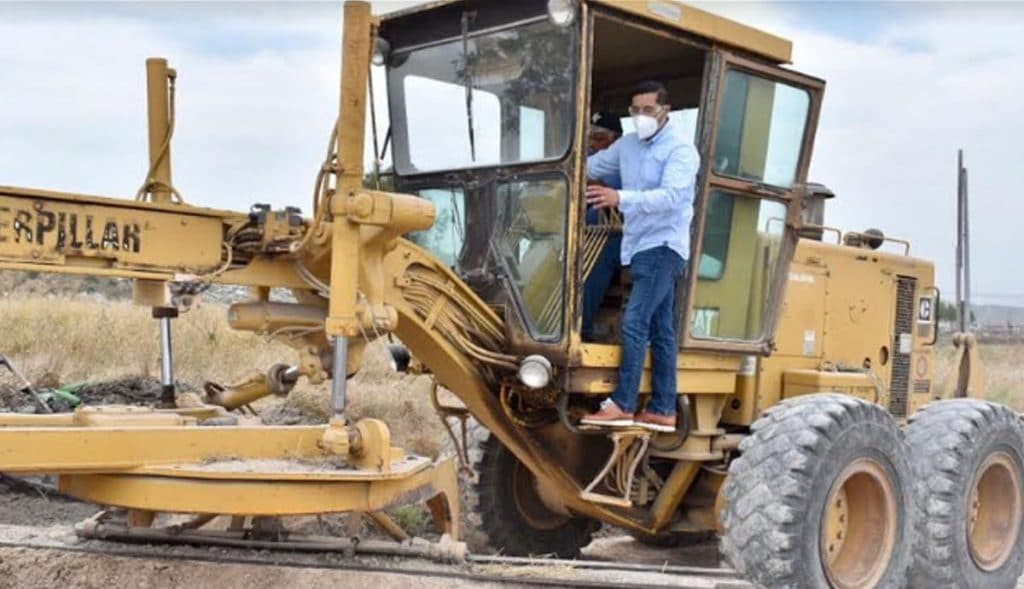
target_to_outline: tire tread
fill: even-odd
[[[954,399],[933,403],[923,408],[913,416],[906,430],[906,438],[911,449],[915,474],[915,493],[919,511],[915,527],[917,539],[910,576],[910,587],[970,587],[956,544],[958,505],[964,497],[971,473],[965,473],[963,465],[969,461],[978,440],[984,433],[1004,430],[1016,433],[1018,445],[1024,438],[1019,417],[1007,407],[986,401],[974,399]]]
[[[741,454],[730,466],[724,489],[726,504],[722,517],[724,531],[721,541],[722,554],[745,577],[759,586],[778,588],[802,588],[815,586],[802,572],[803,566],[799,545],[804,538],[804,523],[801,514],[823,453],[847,429],[856,424],[869,423],[895,428],[891,418],[881,407],[846,396],[834,394],[817,394],[785,400],[767,410],[751,427],[752,434],[740,444]],[[903,585],[903,573],[897,570],[886,586],[899,587]]]
[[[484,430],[479,458],[473,467],[478,476],[474,487],[475,500],[466,501],[474,521],[479,522],[478,531],[481,542],[495,552],[515,556],[555,555],[560,558],[575,558],[579,556],[581,548],[590,543],[594,532],[600,527],[597,521],[581,518],[573,518],[554,530],[536,530],[520,519],[510,493],[511,470],[507,470],[509,463],[515,459],[494,435]]]

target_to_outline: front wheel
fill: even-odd
[[[471,507],[479,518],[481,531],[485,534],[487,544],[498,553],[515,556],[554,555],[561,558],[577,558],[581,548],[590,543],[593,534],[599,527],[599,523],[594,520],[555,513],[546,507],[540,497],[536,479],[526,466],[494,436],[490,435],[483,444],[482,453],[476,467],[479,477],[476,487],[476,504]]]
[[[912,587],[1000,589],[1016,587],[1024,565],[1024,538],[1020,532],[1024,505],[1024,430],[1017,416],[1005,406],[973,399],[956,399],[929,404],[913,417],[906,431],[916,474],[916,493],[921,512],[917,526],[918,539],[911,571]]]
[[[730,466],[724,492],[722,552],[735,569],[759,586],[799,589],[829,587],[845,589],[876,587],[897,589],[904,586],[911,555],[912,521],[911,470],[904,438],[889,414],[876,405],[843,395],[819,394],[789,399],[770,409],[752,427],[752,433],[740,446],[741,455]]]

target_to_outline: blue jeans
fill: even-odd
[[[592,330],[594,319],[601,304],[613,280],[621,267],[620,254],[622,237],[618,234],[611,234],[608,239],[584,285],[582,323],[582,334],[584,341],[592,341],[593,337]]]
[[[621,409],[627,412],[636,412],[638,393],[648,342],[652,353],[652,394],[646,410],[663,415],[674,415],[677,401],[676,373],[677,347],[674,308],[676,284],[685,271],[686,261],[666,245],[635,253],[630,264],[633,281],[632,288],[622,322],[622,350],[619,381],[612,398]]]

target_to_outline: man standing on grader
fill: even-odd
[[[618,384],[613,395],[602,403],[600,410],[583,418],[583,424],[616,427],[638,426],[658,432],[673,432],[676,426],[675,408],[677,395],[676,376],[677,345],[674,307],[677,281],[684,275],[687,264],[695,182],[700,162],[696,149],[672,128],[669,117],[670,107],[667,89],[660,82],[648,81],[637,85],[633,90],[630,112],[636,130],[588,159],[587,175],[592,180],[619,175],[622,180],[622,191],[596,184],[587,188],[587,204],[599,209],[619,207],[625,216],[621,254],[622,265],[631,267],[633,284],[622,322],[622,359]],[[637,414],[637,397],[648,341],[652,350],[653,390],[647,407]]]

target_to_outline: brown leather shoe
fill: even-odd
[[[599,411],[585,415],[580,422],[582,424],[607,427],[629,427],[634,425],[634,417],[632,413],[628,413],[624,411],[613,401],[609,399],[602,403]]]
[[[635,423],[640,427],[657,432],[670,433],[676,431],[676,415],[668,416],[646,411],[644,411],[636,416]]]

